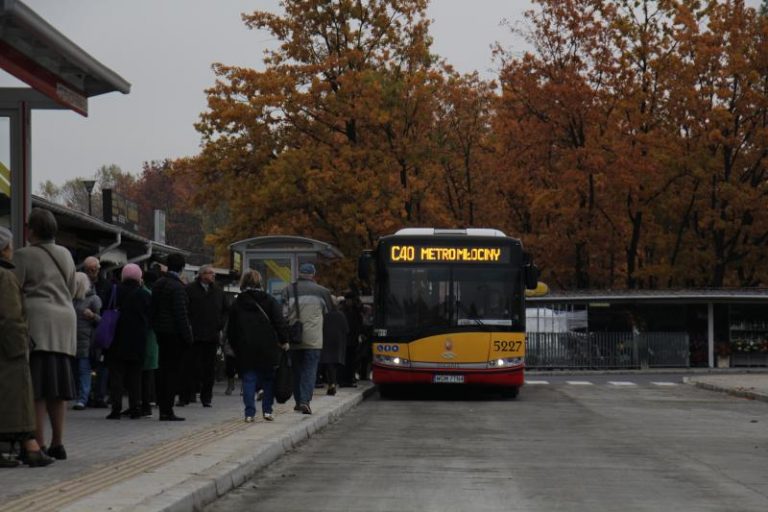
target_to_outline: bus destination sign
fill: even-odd
[[[389,252],[389,260],[393,263],[505,263],[509,262],[508,248],[502,247],[435,246],[391,245]]]

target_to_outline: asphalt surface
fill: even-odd
[[[154,419],[107,421],[105,410],[68,411],[65,440],[69,458],[45,468],[0,469],[0,511],[87,510],[128,510],[157,511],[198,510],[242,484],[273,462],[277,461],[332,423],[351,412],[357,415],[358,405],[375,390],[369,383],[356,388],[344,388],[334,397],[326,396],[322,390],[317,390],[311,416],[294,413],[291,402],[277,407],[276,421],[268,423],[258,418],[256,423],[246,425],[242,420],[242,405],[239,395],[223,396],[223,385],[216,388],[213,408],[205,409],[196,404],[178,409],[177,413],[187,417],[188,421],[179,423],[158,422],[156,414]],[[584,372],[566,374],[529,372],[529,384],[521,393],[521,403],[526,403],[526,393],[547,394],[550,388],[580,389],[591,384],[568,384],[567,381],[595,381],[590,385],[622,387],[628,384],[608,384],[635,381],[641,383],[673,381],[741,397],[750,400],[768,401],[768,372],[678,372],[660,374],[630,373],[613,374]],[[446,425],[452,425],[450,411],[442,414]],[[719,403],[725,396],[706,394]],[[420,427],[407,419],[400,419],[414,429]],[[394,420],[400,411],[391,411]]]

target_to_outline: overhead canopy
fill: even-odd
[[[81,212],[50,201],[38,196],[32,196],[33,206],[38,207],[51,211],[56,219],[58,227],[57,242],[71,250],[77,261],[81,261],[86,256],[94,255],[107,257],[105,248],[111,248],[119,251],[125,255],[126,261],[114,261],[118,266],[128,262],[137,262],[153,259],[164,259],[170,254],[176,253],[189,257],[189,251],[148,239],[139,235]]]
[[[87,117],[87,98],[106,93],[117,91],[126,94],[130,92],[130,84],[120,76],[97,61],[21,2],[17,0],[0,0],[0,67],[57,102]]]
[[[272,236],[263,236],[242,240],[234,243],[229,246],[232,251],[269,251],[292,252],[312,252],[330,260],[343,258],[343,254],[335,247],[328,243],[304,237],[285,235],[276,235]]]
[[[768,289],[762,288],[714,288],[712,289],[676,289],[654,290],[592,290],[552,291],[543,296],[529,297],[525,300],[529,304],[553,304],[557,303],[580,304],[610,304],[665,303],[669,304],[714,303],[768,303]]]

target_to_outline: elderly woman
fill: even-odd
[[[121,273],[121,282],[117,289],[117,297],[116,301],[120,314],[116,327],[114,341],[105,353],[110,376],[110,390],[111,412],[106,419],[117,420],[121,418],[122,401],[124,386],[127,387],[129,402],[128,414],[131,419],[138,419],[142,417],[140,408],[142,372],[150,326],[149,321],[151,298],[150,291],[142,286],[142,272],[138,265],[131,263],[124,266]]]
[[[35,427],[35,417],[32,385],[28,360],[29,352],[29,339],[23,305],[21,289],[16,278],[11,271],[14,267],[10,261],[12,256],[12,233],[6,228],[0,226],[0,305],[0,383],[0,394],[3,398],[0,402],[0,440],[13,443],[19,442],[22,446],[22,461],[31,466],[46,466],[54,460],[43,453],[34,437]],[[20,464],[16,459],[0,458],[0,467],[11,467]]]
[[[73,368],[76,351],[76,316],[72,301],[75,290],[75,266],[69,250],[56,244],[54,240],[58,228],[55,218],[50,211],[34,208],[28,218],[29,246],[15,251],[14,258],[15,272],[23,292],[32,347],[30,362],[34,392],[36,416],[36,439],[39,445],[44,446],[44,431],[46,415],[50,421],[52,432],[51,443],[47,453],[57,459],[66,459],[67,455],[63,445],[63,436],[66,402],[75,398],[77,394]]]
[[[94,331],[100,320],[100,313],[103,303],[91,285],[90,277],[84,272],[76,272],[76,289],[73,302],[77,317],[77,354],[76,352],[78,375],[78,397],[73,407],[76,410],[85,410],[91,388],[92,372],[90,360],[91,343]]]

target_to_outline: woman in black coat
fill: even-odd
[[[117,323],[114,341],[106,352],[106,360],[110,375],[110,390],[111,412],[106,419],[121,419],[122,397],[125,384],[129,397],[129,418],[134,419],[141,418],[140,408],[141,388],[141,375],[146,348],[146,342],[148,334],[151,299],[150,293],[141,286],[142,271],[136,264],[128,264],[122,269],[121,282],[117,290],[117,306],[120,311],[120,316]]]
[[[227,330],[228,340],[233,350],[243,385],[243,399],[245,410],[245,422],[252,422],[256,413],[255,402],[255,394],[258,389],[263,389],[262,408],[264,420],[273,421],[274,383],[275,370],[279,363],[281,350],[288,350],[288,329],[280,307],[275,298],[261,289],[261,274],[254,270],[249,270],[243,275],[240,285],[241,291],[230,309]]]

